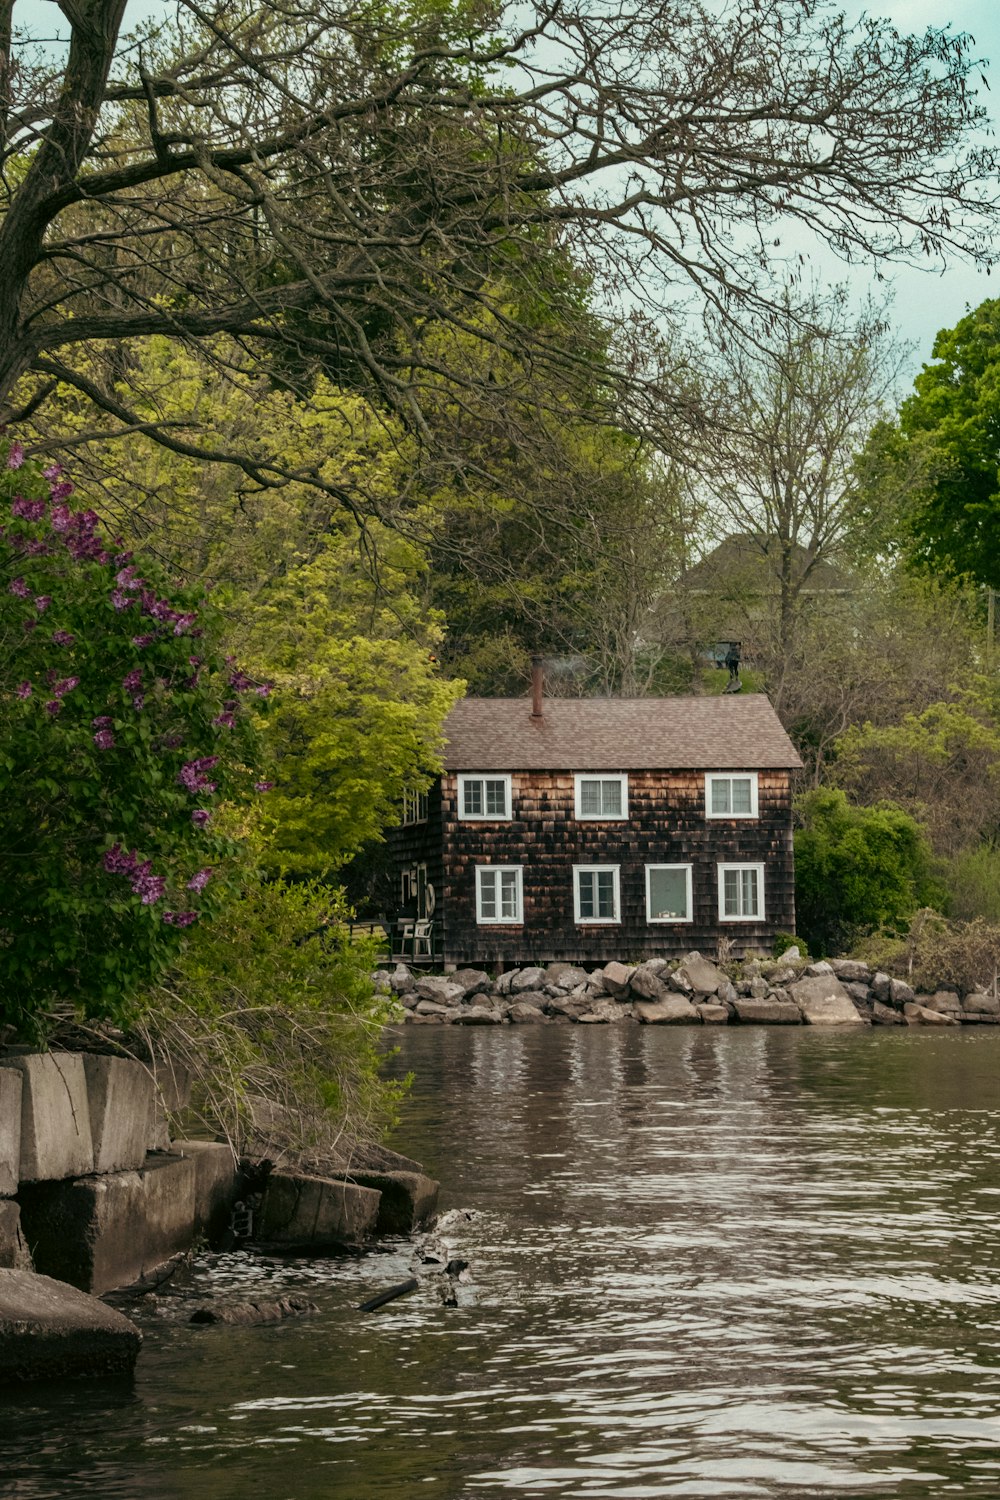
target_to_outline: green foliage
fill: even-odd
[[[946,866],[945,877],[949,892],[949,910],[955,918],[968,921],[980,918],[992,924],[1000,925],[1000,848],[995,842],[986,842],[961,850]]]
[[[233,846],[216,821],[215,804],[249,794],[255,743],[244,701],[252,682],[221,657],[219,615],[200,590],[173,587],[154,559],[133,560],[103,534],[92,511],[72,511],[65,503],[73,486],[24,459],[18,443],[0,448],[0,498],[5,522],[0,543],[0,789],[4,807],[4,835],[0,859],[0,1021],[27,1039],[42,1040],[53,1011],[71,1006],[87,1017],[127,1021],[143,987],[155,979],[176,955],[185,929],[213,907],[224,889]]]
[[[901,491],[910,495],[905,523],[913,558],[922,565],[971,578],[985,585],[1000,586],[1000,300],[989,300],[936,337],[932,360],[915,379],[915,392],[903,402],[899,416],[899,438],[879,434],[882,462],[877,466],[885,486],[887,474],[902,478]]]
[[[950,921],[929,907],[915,914],[906,932],[900,935],[878,933],[857,945],[856,956],[875,967],[904,978],[919,992],[930,993],[939,988],[952,988],[962,993],[981,991],[997,993],[1000,974],[1000,925],[981,918],[965,921]]]
[[[795,805],[799,826],[795,833],[797,925],[813,953],[841,952],[862,935],[880,928],[903,931],[915,909],[941,900],[943,891],[932,875],[929,845],[918,823],[902,809],[889,803],[864,808],[852,806],[843,791],[820,787],[802,796]]]
[[[286,884],[249,875],[243,888],[222,907],[211,924],[197,927],[171,975],[152,993],[142,1035],[148,1048],[192,1069],[197,1080],[196,1103],[209,1130],[224,1133],[237,1149],[265,1134],[269,1145],[332,1153],[342,1140],[377,1140],[392,1123],[400,1088],[379,1078],[381,1029],[394,1014],[392,1000],[374,995],[369,974],[377,956],[372,941],[351,941],[342,894],[314,883]]]

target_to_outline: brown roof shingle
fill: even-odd
[[[445,721],[445,769],[452,771],[709,769],[793,769],[802,764],[766,695],[733,695],[714,697],[545,699],[542,719],[532,718],[530,698],[465,698],[455,705]]]

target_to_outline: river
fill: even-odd
[[[365,1316],[356,1303],[407,1275],[417,1246],[399,1242],[355,1259],[286,1263],[229,1256],[196,1271],[194,1292],[305,1293],[320,1305],[315,1317],[252,1329],[189,1325],[187,1302],[167,1296],[142,1318],[146,1341],[134,1382],[6,1393],[0,1399],[0,1494],[27,1500],[125,1497],[129,1500],[331,1500],[682,1497],[764,1500],[843,1496],[906,1500],[1000,1496],[1000,1142],[997,1128],[999,1037],[995,1032],[825,1032],[815,1029],[621,1027],[405,1029],[392,1069],[416,1075],[397,1143],[442,1180],[447,1253],[471,1261],[472,1282],[456,1285],[457,1307],[444,1305],[445,1277],[428,1272],[418,1293]]]

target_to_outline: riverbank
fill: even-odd
[[[979,989],[965,994],[942,986],[931,993],[915,991],[909,984],[856,960],[840,959],[810,963],[792,949],[776,960],[754,959],[732,964],[715,964],[694,951],[678,962],[660,958],[629,966],[615,961],[589,972],[565,962],[513,970],[493,978],[482,970],[468,969],[441,975],[416,973],[400,962],[394,970],[378,970],[373,977],[377,990],[394,995],[401,1005],[403,1022],[412,1025],[543,1025],[636,1023],[646,1025],[979,1026],[1000,1025],[1000,999]]]

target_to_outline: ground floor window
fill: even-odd
[[[748,864],[719,864],[719,920],[740,921],[764,920],[764,866],[760,863]]]
[[[476,892],[477,920],[480,924],[503,923],[518,924],[523,921],[523,892],[521,867],[477,866],[476,871]]]
[[[575,922],[580,923],[615,923],[620,922],[619,866],[574,866],[574,892]]]
[[[692,867],[688,865],[647,865],[646,873],[647,921],[652,922],[683,922],[692,920]]]

